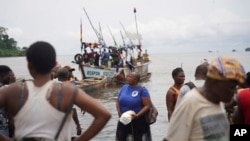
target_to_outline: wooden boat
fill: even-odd
[[[88,65],[84,65],[80,63],[81,64],[78,64],[81,71],[81,72],[83,79],[94,78],[102,76],[106,76],[107,78],[107,83],[111,83],[113,84],[117,82],[118,84],[122,82],[123,83],[125,83],[125,80],[130,71],[128,67],[123,67],[118,69],[118,72],[116,68],[103,67],[101,68]],[[145,58],[145,54],[142,59],[138,60],[135,60],[134,67],[134,72],[138,72],[141,76],[141,81],[143,81],[148,79],[151,77],[151,73],[148,72],[148,69],[150,62],[148,58],[148,57],[147,53]]]
[[[76,82],[76,86],[78,86],[78,87],[83,89],[85,92],[90,93],[100,90],[104,88],[107,80],[107,77],[105,76],[98,76],[100,77],[89,78],[77,81]]]
[[[139,73],[141,76],[141,80],[149,79],[151,77],[151,73],[148,72],[148,68],[150,61],[147,52],[147,50],[145,50],[145,54],[141,55],[142,51],[141,46],[141,40],[142,38],[137,29],[137,33],[131,33],[127,32],[124,27],[126,36],[130,41],[131,44],[125,45],[125,41],[123,47],[115,48],[112,49],[112,54],[116,51],[120,50],[120,54],[125,57],[122,58],[123,64],[130,59],[130,63],[133,64],[134,70],[134,71]],[[75,63],[78,64],[82,74],[82,79],[90,78],[94,78],[102,76],[106,76],[107,78],[107,82],[110,83],[116,82],[118,83],[122,82],[124,83],[126,78],[130,71],[128,67],[124,67],[120,68],[119,69],[115,68],[106,67],[102,65],[101,68],[99,67],[92,66],[88,64],[83,64],[83,58],[82,54],[77,53],[74,57]],[[103,39],[102,34],[100,34],[96,33],[99,43],[92,47],[93,48],[97,47],[98,48],[103,50],[107,48],[109,49],[104,43]],[[87,13],[84,8],[84,10],[87,16],[94,31],[97,32],[93,26],[92,23],[89,18]],[[82,42],[82,38],[80,38],[82,45],[81,49],[83,48],[83,44],[87,49],[86,43]],[[136,45],[135,45],[132,40],[138,40],[140,44]],[[137,58],[134,56],[135,50],[137,50]],[[136,13],[136,9],[134,9],[134,13]],[[80,31],[82,35],[82,30],[80,30]],[[125,54],[124,56],[123,52],[124,50]],[[136,24],[136,29],[137,27],[137,22]],[[81,29],[83,28],[80,25]],[[115,45],[116,43],[114,39]]]
[[[97,77],[102,76],[106,76],[108,79],[109,80],[116,76],[116,75],[120,73],[123,69],[127,75],[129,71],[129,69],[127,67],[119,68],[117,72],[117,68],[113,68],[105,67],[100,68],[92,66],[86,65],[81,65],[80,63],[80,67],[82,68],[82,73],[84,73],[83,75],[87,78]],[[134,71],[139,73],[142,74],[146,74],[148,71],[148,66],[150,62],[150,61],[145,62],[141,61],[137,61],[136,64],[135,66],[134,64]]]
[[[107,77],[107,81],[109,81],[114,77],[116,76],[116,69],[114,68],[99,68],[91,66],[80,65],[80,66],[82,69],[82,75],[83,75],[87,78],[93,78],[102,76],[106,76]]]

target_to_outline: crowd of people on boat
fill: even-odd
[[[39,41],[30,45],[26,53],[27,65],[30,74],[34,79],[28,80],[17,81],[14,73],[7,65],[0,65],[0,141],[50,141],[54,140],[63,141],[77,140],[82,141],[87,141],[93,139],[105,126],[111,118],[111,113],[99,102],[94,99],[81,89],[76,87],[74,82],[75,78],[73,74],[74,69],[69,66],[61,67],[56,61],[56,53],[54,48],[50,43],[43,41]],[[194,141],[214,140],[229,141],[230,124],[250,124],[250,72],[246,73],[243,66],[236,59],[229,57],[218,57],[209,63],[205,62],[197,65],[195,69],[194,80],[185,83],[185,71],[180,67],[174,68],[172,72],[172,77],[175,83],[167,90],[165,99],[167,116],[166,119],[169,123],[166,135],[162,135],[163,141]],[[142,87],[139,82],[141,74],[131,71],[127,78],[127,84],[124,84],[120,89],[117,96],[116,107],[119,118],[115,135],[114,140],[119,141],[152,141],[152,137],[150,125],[146,119],[146,115],[152,105],[149,91],[146,87]],[[75,107],[77,107],[93,116],[93,120],[85,130],[81,129],[76,113]],[[106,57],[110,54],[104,50],[102,57]],[[86,60],[93,63],[94,58]],[[71,134],[72,129],[77,130]],[[59,81],[53,81],[56,77]],[[103,64],[107,64],[104,60]]]
[[[119,67],[123,67],[123,58],[122,53],[119,49],[118,51],[116,48],[109,47],[111,48],[105,48],[101,51],[97,51],[93,48],[90,48],[90,49],[89,53],[85,47],[84,52],[82,55],[83,60],[78,63],[82,63],[82,64],[88,66],[94,66],[99,68],[103,68],[112,67],[112,68]],[[74,58],[77,59],[77,57]],[[110,64],[108,63],[111,62]]]
[[[121,48],[117,49],[116,47],[109,46],[111,47],[105,47],[101,49],[95,49],[97,48],[86,46],[90,48],[84,48],[84,51],[82,55],[80,54],[76,54],[74,58],[76,63],[81,64],[87,66],[94,66],[94,67],[106,69],[111,68],[116,68],[118,73],[119,68],[125,67],[126,66],[131,70],[133,70],[136,65],[137,65],[135,61],[149,61],[147,50],[144,51],[146,52],[142,55],[141,50],[138,50],[138,52],[137,57],[134,57],[133,50],[130,52],[126,49]]]

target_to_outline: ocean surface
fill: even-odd
[[[186,82],[194,78],[195,67],[206,60],[209,62],[215,58],[219,56],[230,56],[240,61],[244,68],[246,72],[250,71],[250,52],[227,52],[229,53],[216,52],[210,53],[206,52],[204,53],[176,53],[154,54],[149,53],[149,57],[152,63],[149,66],[149,70],[152,74],[152,77],[147,82],[140,83],[148,89],[151,95],[152,100],[159,112],[157,122],[151,125],[151,129],[152,135],[154,141],[161,141],[165,135],[167,131],[168,125],[167,115],[167,111],[165,99],[166,93],[169,87],[173,84],[173,80],[171,76],[172,70],[177,67],[182,67],[185,73],[186,77]],[[101,103],[112,113],[112,117],[108,123],[105,127],[92,141],[115,141],[116,124],[117,126],[118,116],[116,110],[115,102],[117,97],[117,93],[120,87],[121,86],[111,86],[97,92],[90,94],[92,96]],[[0,58],[0,65],[7,65],[11,67],[18,79],[19,78],[24,78],[28,79],[32,77],[28,73],[26,58],[24,57],[14,57],[10,58]],[[57,59],[62,66],[69,65],[77,70],[73,73],[76,77],[81,78],[81,75],[77,65],[72,63],[74,56],[66,55],[68,56],[58,56]],[[83,115],[79,112],[80,121],[82,129],[85,130],[89,125],[91,123],[92,117],[88,114]]]

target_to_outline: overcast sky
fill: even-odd
[[[50,42],[56,49],[58,54],[65,55],[70,54],[75,54],[80,52],[80,19],[82,19],[83,30],[83,41],[88,42],[93,42],[98,40],[91,27],[83,8],[85,8],[95,28],[99,29],[100,22],[105,42],[109,45],[115,45],[109,32],[108,27],[110,27],[112,33],[115,37],[117,43],[122,45],[122,40],[120,32],[124,32],[121,23],[127,31],[136,33],[136,28],[135,15],[137,20],[138,30],[143,39],[142,42],[143,49],[147,49],[151,53],[175,52],[180,51],[186,52],[215,51],[226,51],[231,52],[234,48],[238,51],[244,51],[246,47],[250,47],[250,0],[0,0],[0,26],[7,27],[9,36],[15,39],[20,47],[27,46],[38,40],[44,40]],[[133,11],[135,7],[137,11],[136,15]]]

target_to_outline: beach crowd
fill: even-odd
[[[63,67],[57,62],[55,48],[49,43],[45,41],[38,41],[31,44],[27,50],[26,54],[27,66],[33,80],[16,80],[15,73],[7,65],[0,65],[0,141],[88,141],[92,139],[102,130],[112,117],[110,112],[99,102],[90,96],[83,90],[76,86],[77,78],[72,74],[75,69],[68,66]],[[162,141],[230,141],[230,125],[250,125],[250,72],[246,72],[240,62],[233,58],[226,56],[220,56],[209,62],[206,61],[196,66],[193,80],[185,82],[185,71],[181,67],[173,68],[172,73],[172,77],[175,83],[167,90],[165,99],[167,116],[165,120],[169,122],[168,129],[158,129],[161,130],[166,130],[166,134],[162,136]],[[126,79],[127,83],[122,86],[117,95],[116,106],[117,114],[119,118],[114,136],[114,140],[119,141],[152,141],[152,136],[150,128],[151,123],[148,118],[156,119],[157,114],[151,113],[152,107],[158,103],[152,103],[149,90],[140,84],[140,74],[131,69],[131,71]],[[82,115],[86,112],[94,117],[90,125],[83,131],[79,123],[76,107],[80,107]],[[90,61],[93,65],[95,61],[93,49]],[[102,64],[107,65],[106,58]]]

